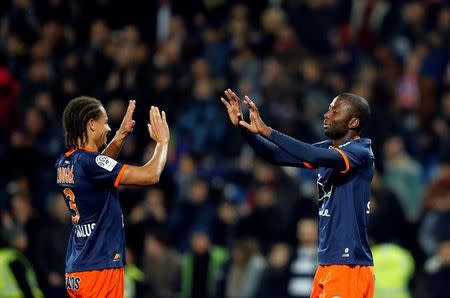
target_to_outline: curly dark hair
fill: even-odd
[[[87,135],[86,124],[91,119],[97,120],[101,115],[101,110],[102,104],[98,99],[86,96],[81,96],[71,100],[63,111],[63,124],[65,132],[65,141],[68,149],[76,149],[80,145],[85,147],[87,140]]]

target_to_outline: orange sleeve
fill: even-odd
[[[349,171],[350,167],[350,163],[349,159],[345,153],[340,149],[335,147],[333,147],[331,148],[335,150],[343,157],[345,164],[346,167],[345,170],[341,171],[341,173],[345,173]]]
[[[125,170],[128,166],[127,164],[124,164],[117,175],[115,180],[114,183],[114,187],[116,187],[116,189],[119,185],[122,177]]]

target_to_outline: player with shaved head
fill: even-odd
[[[334,98],[325,114],[323,123],[324,133],[329,139],[315,144],[308,144],[277,131],[264,123],[259,114],[258,108],[247,95],[243,101],[249,111],[249,123],[243,119],[239,97],[229,88],[221,100],[225,106],[232,124],[243,128],[245,138],[258,155],[276,165],[310,168],[316,171],[317,177],[319,212],[319,245],[318,252],[319,264],[313,283],[311,298],[322,298],[373,297],[374,285],[373,259],[369,245],[367,231],[368,215],[370,211],[370,188],[374,170],[374,158],[371,148],[371,139],[360,137],[361,129],[370,116],[370,107],[365,99],[355,94],[343,93]]]

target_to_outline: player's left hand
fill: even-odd
[[[133,115],[136,105],[136,101],[134,100],[130,100],[125,114],[117,133],[126,136],[132,133],[135,125],[136,123],[134,119],[133,121]]]
[[[251,132],[256,134],[260,134],[266,137],[267,137],[271,134],[272,130],[272,129],[265,124],[261,118],[257,107],[251,99],[247,96],[245,96],[244,99],[244,104],[248,107],[249,111],[249,113],[250,123],[246,122],[247,121],[241,120],[239,121],[239,125],[243,126]]]

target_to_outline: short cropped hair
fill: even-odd
[[[370,107],[367,101],[367,100],[362,97],[352,93],[342,93],[337,96],[340,98],[342,97],[349,100],[353,108],[354,117],[358,118],[360,120],[360,124],[358,128],[359,129],[361,129],[367,122],[370,116],[371,112]]]

